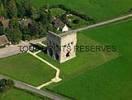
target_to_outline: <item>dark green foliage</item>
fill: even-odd
[[[0,35],[3,35],[4,33],[4,28],[2,23],[0,21]]]
[[[39,14],[39,9],[38,9],[34,7],[32,7],[31,11],[32,13],[31,18],[34,20],[38,19],[40,15]]]
[[[24,17],[26,12],[25,13],[25,8],[23,7],[23,3],[17,3],[18,13],[18,17]]]
[[[46,32],[45,28],[42,27],[44,27],[42,23],[38,23],[38,33],[40,36],[41,37],[46,35],[47,31]]]
[[[64,14],[59,18],[64,22],[62,23],[68,24],[68,20],[66,12],[65,14]]]
[[[26,40],[30,40],[35,38],[39,38],[45,35],[49,28],[50,30],[51,16],[50,11],[46,10],[49,7],[45,6],[39,9],[37,9],[34,7],[32,5],[30,1],[31,0],[23,0],[19,2],[16,2],[16,0],[1,0],[0,3],[0,15],[5,16],[10,19],[9,25],[9,29],[8,27],[5,32],[4,31],[2,23],[1,22],[0,29],[0,35],[4,33],[7,35],[10,41],[14,44],[19,43],[19,42],[21,39]],[[24,23],[28,23],[26,25],[22,24]],[[31,20],[31,22],[27,22],[30,20]],[[24,22],[21,21],[25,20],[24,21]]]
[[[22,17],[26,16],[31,17],[32,13],[32,6],[30,0],[23,0],[19,3],[18,4],[18,8],[20,11],[19,16],[23,16]]]
[[[16,1],[14,0],[8,0],[6,3],[5,7],[6,7],[7,14],[9,18],[16,17],[17,17],[17,10]]]
[[[65,5],[59,4],[58,5],[54,5],[49,8],[60,8],[64,10],[68,13],[70,13],[74,15],[78,16],[83,19],[87,21],[94,21],[94,19],[89,16],[86,15],[79,12],[66,7]]]
[[[22,38],[22,34],[20,30],[18,29],[8,29],[6,33],[6,34],[8,38],[12,43],[12,44],[16,44],[19,43]]]
[[[41,22],[40,27],[43,27],[45,30],[47,32],[50,26],[51,22],[52,19],[51,14],[48,8],[47,10],[45,7],[42,7],[39,12],[40,14],[39,21]]]
[[[0,82],[0,92],[5,92],[10,89],[14,87],[14,82],[12,80],[8,79],[1,79]]]
[[[12,29],[19,29],[19,25],[18,20],[17,18],[12,18],[9,23],[9,28]]]
[[[18,19],[14,18],[10,20],[9,24],[9,28],[7,29],[6,30],[6,34],[9,40],[14,44],[19,43],[22,38],[22,34],[19,28],[19,26]]]
[[[6,16],[6,13],[3,3],[0,3],[0,16]]]
[[[48,23],[48,11],[45,11],[47,10],[43,7],[41,8],[39,14],[40,12],[40,20],[42,23],[44,25]]]
[[[52,8],[48,5],[45,5],[42,7],[38,9],[38,8],[33,7],[30,0],[24,0],[17,2],[15,1],[17,0],[2,0],[1,3],[0,13],[1,11],[5,12],[6,13],[2,15],[5,15],[7,19],[8,18],[10,19],[9,26],[9,28],[4,32],[2,29],[2,25],[0,29],[1,33],[6,33],[6,34],[11,42],[14,44],[19,42],[21,39],[24,40],[29,40],[42,37],[46,35],[46,34],[49,30],[52,31],[56,32],[56,30],[52,25],[52,19],[51,11],[48,9]],[[65,7],[64,5],[58,5],[54,6],[54,5],[51,7],[58,7],[65,10],[67,12],[61,16],[59,16],[61,20],[71,28],[71,24],[70,26],[67,16],[67,13],[75,13],[73,12],[79,13],[77,12]],[[80,14],[82,16],[86,16],[81,14]],[[2,7],[2,10],[1,9]]]
[[[78,19],[77,19],[73,20],[74,25],[75,24],[77,24],[81,21]]]

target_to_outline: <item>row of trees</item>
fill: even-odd
[[[0,3],[0,14],[1,16],[5,16],[10,18],[14,16],[16,17],[17,16],[17,12],[16,1],[14,0],[1,0]]]
[[[33,8],[31,4],[30,0],[23,0],[19,2],[16,2],[16,0],[1,0],[0,3],[0,15],[3,16],[8,17],[6,18],[11,18],[19,16],[23,17],[24,16],[29,16],[29,18],[32,14]]]
[[[17,0],[1,0],[0,3],[0,16],[4,16],[6,19],[10,19],[9,26],[10,27],[5,29],[2,24],[1,22],[0,25],[0,35],[2,34],[6,34],[11,42],[14,44],[19,43],[20,40],[28,40],[45,36],[48,30],[52,28],[50,22],[51,24],[51,16],[50,12],[47,7],[48,6],[44,6],[39,9],[33,7],[30,1],[31,0],[22,0],[18,2],[15,1]],[[28,25],[27,26],[20,24],[22,20],[23,19],[30,19],[31,21],[32,22]]]

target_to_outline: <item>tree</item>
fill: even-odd
[[[32,13],[32,5],[30,0],[22,0],[21,2],[22,6],[24,9],[25,14],[23,15],[26,16],[31,17]]]
[[[35,20],[39,18],[39,10],[34,7],[31,8],[32,15],[32,19]]]
[[[17,5],[17,7],[18,11],[17,9],[18,17],[22,17],[20,18],[24,17],[26,12],[25,13],[25,9],[24,6],[22,2],[18,2]]]
[[[0,22],[0,35],[3,35],[4,33],[4,28],[2,22]]]
[[[8,79],[1,79],[0,82],[0,92],[5,92],[10,89],[14,87],[14,82],[12,80]]]
[[[22,0],[19,2],[17,2],[18,14],[19,17],[25,17],[23,16],[32,17],[33,14],[36,13],[36,8],[33,7],[30,0]]]
[[[74,19],[73,22],[75,24],[79,24],[80,20],[78,19]]]
[[[48,9],[47,15],[48,19],[48,23],[52,23],[52,15],[50,10]]]
[[[12,29],[19,29],[19,23],[17,18],[12,18],[9,23],[9,28]]]
[[[23,34],[22,39],[25,40],[29,40],[27,41],[31,40],[31,36],[28,34]]]
[[[8,32],[7,30],[6,34],[8,38],[11,42],[13,44],[17,44],[21,41],[19,40],[22,40],[22,34],[19,29],[8,29]]]
[[[40,37],[41,37],[45,36],[47,32],[42,24],[43,23],[38,23],[38,32]]]
[[[50,12],[47,8],[43,7],[40,9],[40,19],[39,17],[41,24],[42,22],[43,28],[46,30],[44,31],[48,31],[48,26],[49,28],[51,23],[52,17]]]
[[[43,25],[46,25],[48,21],[48,17],[46,13],[42,10],[43,11],[39,11],[41,12],[40,15],[40,20]]]
[[[28,26],[28,27],[30,31],[30,36],[32,36],[32,37],[37,35],[38,33],[38,29],[37,24],[34,20],[31,25],[30,23]]]
[[[14,0],[8,0],[8,3],[7,1],[5,6],[7,11],[7,14],[9,18],[16,17],[17,15],[17,10],[16,1]]]
[[[0,3],[0,16],[6,16],[6,13],[3,3]]]
[[[4,8],[9,0],[1,0],[1,2],[4,6]]]

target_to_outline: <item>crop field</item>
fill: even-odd
[[[85,37],[89,38],[89,37],[97,41],[100,41],[100,43],[107,43],[113,45],[115,45],[118,50],[119,55],[117,58],[110,61],[106,63],[91,70],[85,69],[85,71],[81,70],[78,72],[82,73],[80,75],[74,74],[72,74],[72,78],[71,79],[67,79],[63,81],[59,84],[50,86],[49,88],[57,92],[77,99],[78,100],[88,100],[86,99],[93,100],[131,100],[132,96],[132,82],[131,78],[132,74],[132,69],[131,65],[132,63],[130,58],[132,57],[132,52],[131,54],[132,46],[131,47],[132,39],[132,32],[131,28],[132,24],[132,20],[128,20],[121,23],[118,23],[105,26],[98,28],[93,29],[80,32],[79,34],[83,34]],[[64,68],[64,66],[61,66],[63,70],[63,68],[69,73],[75,70],[76,70],[77,66],[78,66],[82,67],[87,64],[83,62],[84,63],[80,64],[79,63],[75,65],[71,64],[72,65],[68,68]],[[86,60],[85,55],[81,60],[81,62]],[[92,59],[95,63],[96,65],[98,60],[94,58],[94,60]],[[91,57],[87,57],[87,62],[89,62],[90,58]],[[68,70],[65,69],[70,69]]]
[[[30,55],[25,53],[26,54],[20,54],[15,56],[7,57],[9,58],[0,59],[0,74],[3,74],[18,80],[23,81],[25,82],[36,86],[44,83],[48,81],[52,78],[54,77],[55,73],[55,71],[47,65],[38,60]]]
[[[86,14],[89,16],[90,16],[99,21],[100,20],[104,20],[115,17],[116,16],[117,16],[127,13],[130,8],[132,8],[131,3],[132,5],[132,0],[75,0],[77,1],[71,0],[31,0],[34,6],[40,7],[46,4],[52,5],[59,4],[63,4],[68,7],[78,11],[79,12]]]

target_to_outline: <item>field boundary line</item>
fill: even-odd
[[[56,67],[47,61],[42,58],[38,56],[34,53],[33,53],[30,51],[26,52],[28,53],[36,58],[44,63],[45,63],[51,67],[52,68],[56,70],[56,74],[54,78],[52,79],[51,80],[51,81],[45,83],[37,87],[37,89],[40,89],[48,85],[49,85],[54,82],[56,83],[61,81],[62,79],[60,77],[60,69]]]

